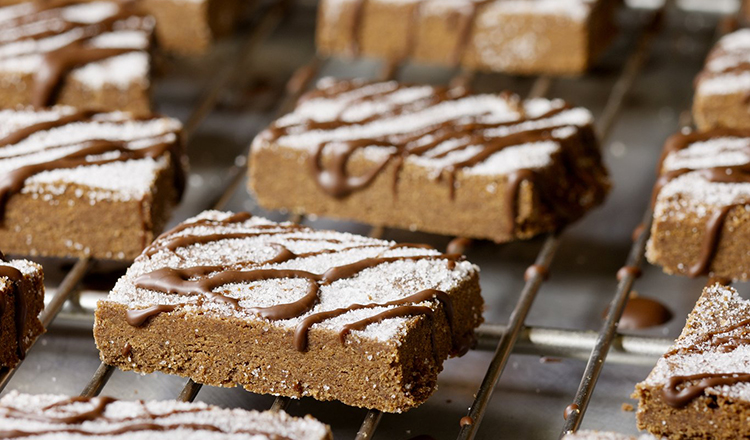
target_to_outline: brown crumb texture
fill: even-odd
[[[287,224],[276,224],[256,217],[230,223],[231,215],[210,211],[185,223],[192,226],[163,236],[137,260],[105,300],[98,303],[94,333],[102,361],[126,370],[148,373],[156,371],[188,377],[199,383],[227,387],[240,386],[257,393],[340,401],[350,405],[397,413],[420,405],[433,393],[444,360],[472,343],[474,328],[481,323],[482,304],[476,267],[462,260],[446,266],[446,258],[434,250],[412,247],[396,247],[394,243],[328,231],[318,231]],[[226,302],[199,297],[170,294],[144,287],[143,278],[165,267],[192,268],[209,264],[222,277],[240,266],[243,271],[296,269],[318,273],[381,255],[396,258],[321,286],[316,304],[308,312],[281,319],[262,319],[249,309],[258,305],[270,306],[286,303],[304,293],[306,284],[292,279],[267,279],[217,288],[213,291],[239,299],[239,309],[234,309]],[[442,302],[431,300],[417,304],[434,310],[428,315],[405,315],[371,323],[342,337],[342,327],[398,307],[383,304],[430,288],[444,291],[450,299],[450,317]],[[304,350],[296,345],[295,331],[310,315],[343,308],[346,313],[311,325]],[[142,325],[127,322],[128,312],[160,304],[178,304],[174,310],[155,313]],[[170,244],[196,235],[211,237],[198,247],[183,242],[176,248]],[[376,308],[346,311],[352,304],[376,304]],[[414,260],[395,256],[425,255]],[[247,263],[261,260],[278,263]]]
[[[638,409],[636,415],[639,429],[646,429],[655,435],[671,439],[695,438],[700,439],[724,439],[747,438],[750,434],[750,389],[747,382],[742,380],[722,386],[708,386],[695,399],[689,399],[682,405],[670,405],[665,396],[665,390],[671,378],[704,375],[734,374],[748,372],[750,347],[746,343],[749,331],[750,303],[740,297],[734,289],[716,284],[705,290],[687,319],[687,323],[681,334],[670,349],[659,361],[646,380],[637,385],[633,397],[639,399]],[[695,385],[700,380],[694,379],[681,386]]]
[[[144,10],[156,18],[156,31],[158,44],[164,51],[185,55],[199,55],[205,53],[216,40],[230,34],[235,28],[245,6],[245,2],[241,0],[207,0],[197,1],[175,0],[141,0],[141,5]]]
[[[561,100],[533,100],[521,103],[515,95],[471,95],[428,86],[324,80],[292,113],[280,119],[255,139],[251,148],[249,185],[261,205],[268,209],[282,209],[297,213],[349,219],[376,225],[505,242],[518,239],[526,239],[555,229],[578,218],[602,202],[610,186],[591,125],[592,117],[586,109],[569,107]],[[361,176],[374,176],[370,182],[343,195],[337,195],[325,186],[331,176],[342,174],[353,182]],[[461,123],[483,123],[484,118],[506,121],[495,125],[489,122],[484,137],[474,142],[465,140],[482,132],[477,130],[461,132]],[[343,172],[338,169],[334,148],[349,148]],[[418,154],[409,152],[430,143],[430,151]],[[321,156],[321,169],[316,171],[313,166],[317,154]],[[500,145],[496,154],[487,154]]]
[[[750,29],[741,29],[721,38],[710,53],[703,69],[696,79],[696,89],[693,107],[693,113],[696,124],[700,130],[707,130],[720,127],[742,129],[750,129],[750,105],[748,105],[748,95],[750,91],[750,70],[746,61],[750,54]],[[747,7],[743,10],[747,13]]]
[[[394,61],[411,58],[425,63],[520,74],[547,74],[560,75],[579,74],[587,70],[608,45],[615,33],[613,15],[618,2],[594,0],[556,0],[514,1],[498,0],[483,2],[468,0],[387,1],[383,0],[323,0],[318,15],[317,41],[318,51],[325,55],[374,57]]]
[[[8,254],[59,257],[85,257],[118,260],[132,260],[161,232],[180,196],[183,180],[183,154],[180,137],[181,126],[178,121],[167,118],[133,119],[122,113],[107,113],[87,116],[69,107],[57,107],[46,111],[20,110],[0,110],[0,121],[4,121],[3,136],[19,133],[42,121],[54,121],[81,115],[77,120],[47,129],[31,130],[24,139],[3,147],[5,151],[25,152],[22,161],[0,159],[0,172],[15,173],[32,163],[43,163],[42,169],[14,182],[21,186],[17,191],[8,186],[0,187],[1,203],[0,243]],[[107,138],[104,150],[118,148],[121,142],[127,148],[141,148],[145,145],[162,145],[161,153],[154,150],[155,156],[116,161],[99,165],[82,163],[72,169],[54,161],[73,154]]]
[[[11,260],[7,261],[0,258],[0,273],[4,267],[9,266],[19,271],[23,275],[19,280],[0,275],[0,367],[13,367],[20,361],[18,345],[18,335],[17,326],[20,318],[24,333],[21,339],[23,345],[21,350],[22,354],[27,351],[36,338],[46,332],[38,316],[44,308],[44,277],[42,267],[38,264],[23,260]]]

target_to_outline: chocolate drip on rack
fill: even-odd
[[[750,382],[750,374],[744,373],[705,373],[687,376],[674,376],[669,379],[668,383],[662,390],[662,397],[665,402],[672,407],[677,408],[683,408],[696,398],[704,394],[705,390],[712,387],[732,385],[743,383]]]
[[[118,400],[110,397],[72,397],[42,408],[40,412],[25,411],[11,407],[0,407],[0,416],[16,419],[41,422],[47,424],[72,425],[80,425],[85,422],[95,421],[99,420],[111,423],[125,423],[124,426],[106,431],[93,431],[77,428],[48,429],[36,431],[13,430],[0,432],[2,438],[19,438],[34,437],[49,434],[71,434],[94,437],[119,435],[144,431],[161,431],[184,430],[220,432],[229,434],[266,435],[279,440],[291,440],[290,438],[255,429],[231,431],[225,430],[216,425],[207,423],[189,423],[159,424],[154,421],[182,414],[203,412],[202,408],[192,408],[184,410],[176,409],[165,413],[155,414],[148,411],[142,401],[143,408],[146,413],[142,418],[149,421],[140,421],[141,417],[132,417],[120,419],[105,417],[107,407]],[[68,406],[75,403],[92,403],[93,409],[69,416],[56,416],[46,415],[42,412],[55,408]]]
[[[426,259],[442,259],[453,265],[463,257],[457,254],[444,254],[365,258],[349,264],[333,267],[320,274],[299,270],[264,268],[257,267],[338,251],[326,250],[297,255],[280,244],[271,243],[277,252],[271,259],[261,262],[238,263],[232,266],[200,266],[178,269],[166,267],[141,275],[135,279],[135,287],[181,296],[198,296],[196,300],[180,304],[157,305],[142,309],[131,309],[126,312],[126,319],[129,325],[142,326],[152,317],[165,312],[171,312],[180,306],[195,303],[203,298],[226,303],[238,310],[243,310],[269,320],[282,320],[300,317],[314,308],[318,301],[320,287],[344,279],[350,278],[369,268],[398,261],[414,261]],[[344,326],[340,334],[343,341],[347,333],[386,319],[399,316],[433,315],[433,309],[415,305],[435,298],[441,305],[452,328],[453,311],[449,296],[444,292],[428,289],[404,298],[385,303],[355,304],[348,307],[313,314],[305,318],[295,329],[294,346],[298,351],[307,350],[307,335],[313,325],[355,310],[394,307],[380,314]],[[242,308],[237,299],[215,291],[225,285],[279,279],[302,279],[308,281],[308,289],[303,297],[290,303],[264,307]],[[176,242],[171,235],[195,226],[206,225],[227,225],[248,220],[248,215],[239,214],[222,220],[201,220],[180,226],[167,233],[163,239],[171,246],[161,245],[160,249],[170,249],[173,253],[181,244],[192,243],[197,236],[188,235],[178,236],[184,241]],[[295,225],[256,225],[253,227],[272,226],[277,229],[265,235],[273,235],[300,229]],[[407,243],[390,246],[388,250],[403,248],[432,249],[425,245]],[[238,233],[218,233],[207,235],[212,241],[235,237]],[[365,244],[342,249],[340,252],[358,248],[377,247],[382,245]],[[242,232],[248,237],[257,236],[252,232]],[[249,266],[249,270],[238,270],[238,266]]]
[[[0,278],[7,278],[12,290],[14,305],[14,315],[17,350],[18,359],[25,359],[25,341],[28,318],[28,310],[26,302],[27,297],[31,294],[25,281],[23,273],[14,267],[9,265],[0,264]],[[4,256],[0,253],[0,261],[5,262]]]
[[[750,183],[750,163],[739,165],[723,166],[699,169],[684,168],[667,171],[663,170],[663,163],[670,154],[689,147],[693,143],[706,141],[712,139],[726,137],[750,137],[750,131],[733,129],[717,129],[707,132],[698,132],[674,135],[667,141],[659,163],[660,174],[654,187],[651,203],[653,208],[663,187],[676,178],[689,173],[696,173],[709,182],[716,183]],[[698,260],[687,268],[687,276],[694,277],[709,274],[711,265],[717,250],[727,217],[730,211],[738,206],[743,206],[745,202],[723,206],[717,211],[713,212],[707,220]]]
[[[455,198],[456,175],[461,170],[480,164],[493,155],[509,147],[555,139],[551,132],[571,124],[543,128],[521,129],[522,124],[551,118],[570,109],[569,105],[563,105],[536,117],[522,117],[517,120],[500,123],[482,123],[479,119],[488,115],[463,116],[433,124],[413,133],[388,134],[357,139],[319,142],[309,156],[310,169],[319,187],[332,197],[342,199],[367,188],[391,165],[394,177],[393,188],[395,197],[403,164],[409,156],[425,156],[447,141],[457,141],[460,145],[434,155],[435,160],[470,147],[481,147],[479,151],[467,159],[442,168],[438,178],[447,182],[451,198]],[[354,104],[377,99],[402,90],[405,86],[394,83],[382,83],[384,89],[352,100],[332,121],[306,120],[300,123],[287,125],[273,124],[263,136],[270,142],[300,131],[324,131],[371,123],[385,117],[392,117],[419,110],[467,95],[446,88],[434,87],[435,93],[426,98],[405,104],[393,104],[386,110],[360,120],[352,121],[343,119],[344,112]],[[540,194],[542,201],[563,218],[574,218],[577,212],[574,208],[566,211],[566,205],[572,205],[566,198],[568,189],[560,187],[558,180],[531,169],[519,169],[507,175],[505,197],[508,204],[507,232],[513,235],[518,211],[518,197],[524,182],[533,184]],[[367,147],[391,148],[394,152],[385,152],[384,157],[367,170],[356,176],[350,174],[348,164],[355,153]],[[357,86],[352,82],[344,82],[309,93],[304,99],[332,98],[352,90]],[[573,174],[587,187],[598,188],[597,179],[592,170],[578,170]],[[503,136],[485,134],[485,130],[518,126],[520,131],[514,131]],[[566,148],[561,148],[562,164],[569,169],[574,163]],[[419,143],[427,137],[431,138],[428,143]]]

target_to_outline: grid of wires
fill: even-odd
[[[624,310],[637,274],[637,270],[623,271],[600,332],[525,326],[526,318],[543,283],[560,245],[564,230],[546,235],[535,261],[540,270],[527,271],[523,288],[506,325],[486,324],[478,329],[479,349],[494,350],[494,354],[468,413],[462,422],[458,440],[475,439],[488,404],[512,353],[516,352],[540,354],[544,353],[589,359],[561,435],[579,428],[605,361],[649,364],[666,350],[672,341],[657,338],[622,335],[617,332],[617,324]],[[236,82],[247,69],[249,61],[262,43],[279,25],[289,12],[290,4],[284,0],[277,0],[269,3],[255,2],[254,21],[234,52],[227,54],[226,61],[202,94],[184,126],[185,139],[189,143],[197,128],[216,105],[223,91]],[[674,4],[667,0],[663,6],[655,10],[640,30],[637,41],[606,99],[603,112],[597,122],[596,129],[601,140],[606,143],[623,104],[648,57],[654,40],[661,30],[665,15]],[[53,321],[68,300],[74,300],[78,285],[95,264],[90,258],[79,258],[67,273],[40,318],[46,327]],[[276,116],[281,115],[291,110],[298,99],[311,85],[327,61],[314,56],[310,61],[296,71],[287,83],[284,95],[276,105]],[[228,181],[221,195],[205,209],[223,209],[243,181],[245,157],[240,157],[230,168]],[[633,242],[624,267],[638,268],[642,263],[652,216],[651,209],[646,209],[639,233]],[[116,368],[102,363],[80,395],[92,398],[100,393]],[[369,410],[366,415],[356,436],[357,440],[370,439],[375,432],[382,415],[378,410]],[[556,79],[543,76],[535,79],[527,97],[545,97]],[[191,401],[195,399],[201,388],[200,384],[188,380],[179,394],[178,400]],[[451,82],[470,86],[475,77],[474,71],[459,71]],[[379,79],[396,79],[401,66],[392,63],[385,65]],[[0,372],[0,391],[6,386],[16,369],[3,368]],[[284,410],[290,402],[290,398],[276,397],[271,411]],[[382,227],[372,226],[369,236],[381,237],[385,231]],[[613,344],[619,349],[606,358]],[[291,216],[290,221],[301,222],[300,216]]]

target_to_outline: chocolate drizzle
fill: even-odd
[[[90,139],[81,142],[80,148],[63,156],[43,162],[34,163],[16,168],[0,176],[0,220],[3,219],[7,205],[11,196],[21,191],[29,178],[42,172],[63,169],[69,169],[87,166],[93,166],[148,158],[155,159],[169,153],[174,171],[174,181],[179,197],[184,189],[185,181],[182,160],[182,153],[179,140],[159,142],[157,138],[169,135],[178,135],[173,132],[168,132],[153,138],[124,140]],[[56,119],[37,123],[17,130],[0,139],[0,148],[16,144],[33,135],[72,123],[92,122],[96,113],[84,111],[60,116]],[[153,144],[144,148],[130,149],[130,143],[136,140],[143,141],[153,139]],[[75,145],[50,145],[46,150]],[[4,156],[0,159],[6,159],[12,156]]]
[[[0,264],[0,278],[6,278],[11,285],[11,289],[14,303],[14,316],[16,337],[17,353],[19,359],[25,359],[25,341],[28,316],[28,309],[26,303],[26,298],[30,295],[29,288],[22,272],[14,267],[9,265]],[[4,262],[4,258],[0,259]]]
[[[156,159],[168,152],[172,152],[171,156],[179,162],[179,155],[173,151],[176,144],[172,142],[157,143],[151,146],[139,149],[129,149],[127,141],[90,140],[87,146],[59,158],[48,161],[28,165],[17,168],[0,177],[0,218],[4,217],[5,208],[11,195],[19,192],[28,178],[45,171],[75,168],[83,166],[101,165],[118,162],[148,158]],[[112,158],[93,158],[97,156],[101,156],[109,153],[119,153],[118,157]]]
[[[662,399],[669,405],[675,408],[683,408],[696,398],[704,394],[705,390],[712,387],[732,385],[750,382],[750,374],[744,373],[735,373],[719,374],[705,373],[687,376],[676,376],[670,377],[668,383],[662,390]]]
[[[209,423],[183,423],[165,424],[155,423],[159,420],[182,414],[209,411],[201,408],[175,409],[166,413],[154,414],[148,411],[144,402],[140,402],[146,414],[142,416],[123,418],[113,418],[105,416],[106,409],[118,400],[110,397],[72,397],[52,404],[37,411],[27,411],[7,406],[0,406],[0,415],[7,418],[39,422],[49,425],[67,425],[72,427],[52,427],[36,431],[24,431],[20,430],[0,431],[0,438],[22,438],[58,434],[73,434],[83,436],[112,436],[144,431],[167,431],[180,430],[207,431],[232,434],[262,435],[281,440],[292,440],[287,437],[260,429],[232,430],[226,430],[217,425]],[[77,403],[90,403],[93,407],[89,410],[70,415],[62,416],[47,415],[45,412],[58,408],[66,407]],[[124,423],[124,426],[107,430],[94,430],[84,429],[84,422],[102,421],[109,423]]]
[[[450,61],[455,67],[459,65],[471,41],[471,37],[480,8],[491,1],[489,0],[471,0],[468,6],[468,11],[463,12],[455,11],[454,14],[460,19],[449,21],[454,23],[458,30],[457,43],[453,51],[450,55]],[[360,41],[363,21],[366,14],[366,5],[369,0],[356,0],[353,6],[353,12],[348,31],[350,45],[348,49],[348,56],[357,57],[361,55],[361,46]],[[407,43],[404,52],[397,57],[399,60],[408,58],[412,55],[417,44],[417,34],[422,14],[421,7],[424,0],[416,0],[412,6],[406,39]]]
[[[387,169],[392,170],[394,197],[397,197],[398,182],[405,161],[411,156],[427,156],[434,159],[441,159],[452,153],[475,148],[479,150],[467,158],[442,168],[436,178],[446,183],[451,198],[456,198],[456,179],[459,172],[482,163],[498,152],[510,147],[551,140],[558,141],[552,134],[556,129],[577,126],[570,124],[529,129],[530,122],[544,121],[571,109],[566,103],[535,117],[527,117],[520,108],[517,120],[495,123],[482,122],[488,114],[462,115],[409,132],[366,136],[358,139],[321,141],[315,144],[309,157],[309,168],[320,189],[332,197],[342,199],[368,188]],[[386,97],[409,86],[393,83],[380,83],[374,92],[352,99],[333,120],[320,121],[309,118],[285,125],[284,119],[275,122],[260,138],[268,142],[274,142],[286,136],[308,131],[329,131],[375,123],[390,117],[415,113],[436,105],[466,97],[468,92],[436,87],[430,96],[405,103],[389,102]],[[548,205],[550,210],[564,219],[572,219],[579,215],[582,209],[569,199],[572,185],[579,185],[593,191],[593,198],[599,200],[603,195],[600,182],[602,178],[593,167],[574,167],[576,163],[568,148],[561,148],[561,161],[575,181],[562,183],[556,176],[533,169],[519,169],[507,174],[505,184],[505,198],[508,207],[506,229],[509,234],[514,234],[518,212],[519,196],[525,183],[532,184],[540,196],[540,202]],[[308,93],[301,102],[322,98],[327,99],[373,84],[340,81]],[[354,176],[349,164],[355,153],[369,147],[381,147],[383,157]],[[387,109],[358,120],[348,120],[344,118],[346,111],[363,102],[376,101]],[[450,141],[458,144],[448,150],[436,152],[437,148]],[[497,128],[508,127],[506,135],[497,134]]]
[[[118,10],[112,15],[92,23],[78,23],[66,20],[64,8],[74,2],[35,2],[35,11],[11,21],[11,25],[24,26],[24,30],[39,28],[37,32],[19,37],[17,42],[25,39],[36,40],[53,37],[67,33],[71,34],[76,33],[75,39],[62,46],[42,54],[42,63],[34,75],[34,87],[32,95],[32,104],[38,108],[54,105],[58,93],[68,73],[77,67],[127,53],[142,50],[134,48],[115,48],[95,47],[90,44],[91,40],[118,28],[128,28],[134,26],[128,20],[134,18],[144,18],[127,2],[117,2]],[[44,22],[53,23],[46,26],[38,26]]]
[[[693,143],[706,141],[718,138],[729,137],[750,138],[750,131],[733,129],[716,129],[706,132],[695,132],[687,134],[677,134],[671,137],[665,145],[659,165],[660,175],[656,182],[652,196],[652,207],[655,206],[657,198],[663,187],[676,178],[689,173],[696,173],[708,182],[717,183],[750,183],[750,163],[739,165],[723,166],[699,169],[686,168],[670,170],[663,170],[664,161],[672,153],[687,148]],[[706,223],[698,260],[688,266],[686,272],[688,276],[693,277],[709,274],[713,260],[717,251],[727,217],[731,210],[746,203],[738,203],[724,206],[711,213]]]
[[[266,268],[267,265],[334,252],[327,250],[297,255],[278,243],[268,243],[276,251],[276,255],[267,261],[242,263],[229,266],[197,266],[179,269],[164,267],[137,277],[134,282],[136,287],[191,298],[189,302],[156,306],[126,311],[126,320],[131,326],[145,325],[149,318],[167,312],[171,312],[183,305],[199,303],[204,300],[218,301],[268,320],[283,320],[301,317],[312,310],[318,302],[320,287],[355,276],[366,269],[398,261],[445,260],[451,265],[463,258],[457,254],[444,254],[365,258],[352,263],[330,268],[321,274],[299,270]],[[395,317],[418,316],[433,317],[435,309],[418,304],[435,301],[440,304],[450,327],[453,322],[453,310],[450,297],[444,292],[432,289],[427,289],[403,298],[385,303],[355,304],[343,308],[315,313],[304,318],[296,327],[294,337],[294,347],[301,352],[308,348],[308,336],[311,326],[356,310],[386,308],[384,312],[344,325],[340,332],[340,338],[343,344],[347,334],[354,330],[361,330],[371,324]],[[234,238],[293,233],[307,228],[292,224],[276,225],[254,225],[260,232],[226,232],[203,235],[175,235],[193,227],[208,226],[225,226],[244,222],[251,217],[247,214],[236,214],[221,220],[204,219],[181,225],[160,237],[144,254],[151,255],[162,249],[175,252],[178,248],[195,244]],[[233,284],[282,279],[306,279],[308,286],[306,293],[299,299],[290,303],[264,307],[243,308],[237,299],[217,291],[222,286]],[[428,246],[417,244],[396,244],[385,249],[390,250],[402,248],[432,249]],[[382,245],[365,244],[342,249],[342,251],[370,247],[382,247]]]

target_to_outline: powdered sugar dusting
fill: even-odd
[[[706,373],[715,374],[750,373],[750,345],[741,344],[734,350],[726,351],[716,344],[711,336],[721,337],[748,338],[749,329],[747,325],[728,331],[723,330],[737,325],[750,318],[750,301],[745,300],[732,288],[716,284],[705,289],[692,312],[688,317],[686,325],[681,334],[667,354],[658,361],[656,366],[649,376],[640,386],[650,386],[663,387],[672,376],[687,376]],[[750,400],[750,383],[738,383],[731,385],[708,388],[705,393],[725,396],[732,399]]]
[[[284,223],[276,224],[265,219],[256,217],[242,223],[219,225],[200,225],[178,232],[175,236],[232,233],[260,234],[255,236],[221,240],[179,248],[174,251],[163,249],[151,256],[141,255],[109,294],[108,300],[123,304],[133,309],[159,304],[184,304],[189,298],[135,287],[135,277],[164,267],[181,268],[219,264],[239,269],[292,269],[321,274],[334,267],[350,264],[366,258],[409,256],[434,256],[434,259],[400,260],[385,263],[366,269],[354,276],[322,285],[318,294],[319,300],[312,310],[299,317],[280,321],[273,321],[273,326],[294,327],[310,314],[342,308],[357,304],[381,304],[406,297],[426,289],[435,289],[450,293],[478,273],[478,268],[467,261],[459,261],[451,268],[448,260],[440,257],[440,253],[433,249],[411,248],[393,248],[394,242],[329,231],[317,231]],[[205,313],[257,321],[262,319],[245,309],[251,307],[266,307],[296,301],[306,293],[309,281],[304,279],[280,279],[224,285],[214,291],[239,300],[241,309],[236,309],[225,303],[210,301],[182,306],[190,312]],[[404,325],[408,320],[422,318],[392,318],[357,331],[352,335],[384,341],[390,340],[404,330]],[[343,325],[383,312],[385,307],[353,311],[315,325],[340,331]],[[282,263],[259,265],[253,263],[270,260],[279,251],[276,245],[281,245],[298,255],[315,252],[330,251],[325,253],[290,260]],[[185,222],[191,223],[201,219],[226,219],[230,214],[214,211],[207,211]],[[422,304],[434,308],[441,307],[439,302],[432,300]]]
[[[575,433],[570,433],[563,437],[563,440],[657,440],[657,438],[650,434],[642,434],[637,437],[618,433],[587,430],[582,430]]]
[[[322,440],[330,438],[330,428],[311,417],[300,418],[292,417],[284,412],[261,412],[236,409],[226,409],[198,402],[158,401],[114,401],[106,406],[102,415],[87,421],[71,424],[60,423],[44,419],[68,417],[96,410],[97,397],[91,401],[73,402],[66,405],[50,406],[68,401],[69,397],[58,395],[29,395],[11,391],[0,402],[0,415],[12,408],[17,411],[13,417],[0,417],[0,430],[7,432],[16,430],[26,432],[40,432],[34,439],[62,439],[60,434],[53,434],[49,431],[84,430],[85,434],[62,434],[66,438],[83,438],[93,434],[102,439],[123,438],[142,440],[151,439],[171,439],[176,438],[194,440],[204,439],[261,440],[284,438],[295,440]],[[171,427],[162,431],[154,429],[137,431],[140,426],[153,424]],[[18,411],[32,414],[27,418],[19,415]],[[198,429],[201,425],[210,426],[215,429]],[[125,431],[120,434],[106,434],[118,430]]]
[[[118,11],[117,3],[96,1],[88,3],[76,4],[36,13],[25,11],[25,16],[30,18],[22,23],[9,22],[4,28],[0,29],[0,69],[8,74],[32,74],[38,71],[42,65],[45,54],[63,47],[88,36],[84,27],[67,28],[66,23],[92,24],[114,16]],[[74,69],[70,74],[84,86],[97,90],[107,84],[123,89],[133,84],[147,85],[150,66],[148,51],[149,43],[154,25],[152,18],[132,16],[115,23],[111,32],[105,32],[84,43],[90,47],[134,49],[134,52],[112,57]],[[18,14],[19,5],[0,8],[0,20],[6,17],[10,20]]]
[[[501,175],[523,168],[547,167],[560,146],[555,140],[568,138],[576,134],[579,128],[592,124],[591,112],[582,108],[567,108],[562,100],[535,99],[522,103],[518,97],[510,94],[461,96],[448,90],[443,101],[435,103],[429,99],[441,93],[436,87],[400,85],[396,82],[367,83],[355,80],[352,90],[341,91],[346,83],[325,78],[317,84],[320,92],[302,100],[293,112],[279,119],[272,128],[257,136],[252,147],[255,151],[273,145],[310,152],[324,144],[324,155],[331,153],[333,148],[346,148],[344,142],[365,139],[385,139],[395,147],[403,147],[408,150],[426,145],[436,140],[435,128],[446,122],[458,125],[476,123],[498,126],[480,130],[487,143],[514,133],[557,127],[565,128],[552,131],[552,140],[542,143],[519,142],[518,146],[506,149],[463,171],[470,174]],[[468,145],[469,138],[451,138],[440,142],[425,155],[408,155],[406,160],[433,174],[451,165],[467,160],[479,152],[484,145]],[[385,145],[374,145],[359,149],[356,154],[376,163],[394,152],[393,147]],[[306,124],[311,123],[342,122],[323,129],[307,129]],[[277,136],[275,129],[283,129],[284,133]],[[561,110],[549,116],[543,115],[556,110]]]
[[[703,216],[707,213],[709,208],[721,207],[734,204],[750,202],[750,183],[736,183],[712,182],[697,172],[688,172],[668,182],[660,191],[654,213],[659,216],[668,215],[684,215],[688,211]],[[750,138],[716,137],[705,141],[695,142],[683,149],[671,152],[664,160],[664,171],[684,169],[699,170],[703,169],[750,164]]]
[[[12,260],[8,261],[0,261],[0,266],[8,266],[13,267],[18,270],[26,276],[33,276],[42,273],[42,267],[36,263],[26,260]],[[8,287],[8,278],[0,276],[0,291],[1,291]]]
[[[697,86],[697,93],[702,95],[729,94],[750,90],[750,72],[746,67],[750,62],[750,29],[741,29],[721,38],[710,54]]]
[[[158,118],[143,120],[134,120],[124,113],[99,114],[90,120],[71,123],[44,131],[39,131],[17,143],[0,148],[0,175],[26,166],[55,160],[85,148],[93,140],[126,141],[129,149],[138,150],[159,143],[179,143],[177,134],[182,127],[178,121],[168,118]],[[167,154],[159,157],[114,162],[101,165],[91,165],[68,169],[57,169],[41,172],[30,177],[25,182],[22,192],[52,197],[63,192],[70,184],[85,187],[78,196],[93,201],[105,199],[123,201],[140,199],[153,190],[157,176],[171,166]],[[73,109],[66,107],[56,107],[49,110],[38,111],[26,109],[0,111],[0,136],[4,137],[20,129],[42,122],[51,121],[73,113]],[[118,157],[121,153],[113,152],[105,157]],[[105,158],[101,156],[90,159]]]

